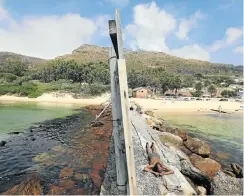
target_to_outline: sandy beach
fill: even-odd
[[[209,111],[212,109],[218,109],[220,105],[221,106],[223,111],[230,112],[234,112],[242,109],[241,106],[243,106],[243,103],[231,101],[203,101],[187,101],[169,100],[165,100],[147,99],[131,98],[130,100],[138,104],[144,109],[148,109],[164,111],[171,112],[190,112],[205,111]]]
[[[55,103],[72,104],[91,105],[98,105],[103,103],[107,101],[110,97],[110,96],[108,93],[98,97],[90,98],[81,98],[77,99],[73,98],[71,94],[61,93],[45,93],[39,97],[35,98],[21,97],[6,95],[0,96],[0,101],[4,101],[23,102],[36,102]]]

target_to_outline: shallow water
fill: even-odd
[[[102,134],[97,135],[87,126],[93,118],[89,111],[81,109],[78,110],[73,107],[68,107],[48,105],[44,105],[40,106],[35,104],[25,105],[16,105],[6,104],[1,106],[1,115],[5,111],[11,116],[15,126],[10,125],[11,129],[7,126],[9,118],[2,118],[0,122],[3,122],[5,128],[0,135],[9,135],[6,146],[0,147],[0,194],[6,191],[14,186],[24,182],[29,179],[36,179],[40,180],[40,184],[43,188],[43,194],[60,194],[64,195],[71,194],[79,195],[84,194],[98,194],[100,189],[100,183],[104,173],[104,165],[106,162],[106,155],[109,145],[110,132],[109,128],[105,128]],[[15,135],[10,135],[6,132],[14,131],[22,132]],[[15,114],[11,115],[11,112],[20,114],[23,112],[24,116]],[[52,120],[42,121],[47,118]],[[27,121],[29,116],[31,122]]]
[[[230,162],[235,162],[242,165],[243,155],[243,113],[225,114],[221,114],[209,112],[201,113],[165,113],[157,111],[157,116],[162,118],[171,125],[186,130],[209,143],[212,149],[212,155],[225,166],[229,166]]]
[[[3,139],[1,140],[8,138],[9,136],[7,133],[19,131],[21,132],[22,131],[31,125],[35,123],[41,122],[47,120],[64,117],[75,113],[77,111],[73,110],[78,106],[68,104],[64,104],[60,105],[52,103],[51,104],[47,103],[30,103],[24,102],[20,103],[12,102],[14,103],[8,102],[0,102],[0,140]]]

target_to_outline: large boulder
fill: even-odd
[[[197,154],[205,156],[208,155],[206,156],[210,155],[211,150],[209,146],[204,142],[199,139],[195,138],[192,138],[188,136],[188,138],[184,143],[184,144],[188,149]]]
[[[147,116],[145,116],[146,122],[148,125],[154,129],[159,130],[162,125],[162,122],[159,120],[153,117]]]
[[[28,181],[15,186],[10,189],[4,193],[2,194],[5,195],[41,195],[42,193],[42,185],[41,187],[40,182],[38,179],[34,179],[29,181]]]
[[[186,141],[188,137],[188,135],[187,131],[183,131],[177,128],[175,129],[174,130],[174,134],[182,138],[183,141]]]
[[[210,193],[214,195],[243,195],[243,179],[235,178],[232,177],[223,173],[222,171],[219,171],[215,177],[213,179],[211,183],[211,188]]]
[[[165,132],[161,132],[163,133],[160,133],[160,138],[161,142],[168,144],[169,146],[173,145],[171,146],[180,147],[182,144],[183,146],[183,140],[178,136],[174,135],[170,133]]]
[[[216,173],[221,169],[221,165],[217,162],[216,161],[209,158],[202,158],[202,157],[195,154],[193,154],[189,157],[193,165],[196,167],[205,174],[211,179],[214,177],[215,177]]]
[[[192,180],[195,184],[203,186],[206,188],[210,187],[210,179],[207,175],[202,172],[197,168],[193,166],[190,162],[186,160],[183,160],[179,163],[181,163],[181,173],[183,174]]]

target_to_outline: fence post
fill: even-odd
[[[129,104],[128,89],[126,67],[123,51],[123,46],[122,33],[120,19],[120,13],[118,9],[116,9],[116,20],[109,20],[109,32],[113,45],[113,49],[110,49],[110,66],[111,82],[112,98],[113,122],[118,122],[113,124],[114,129],[114,139],[116,143],[115,147],[116,159],[117,180],[118,186],[120,181],[125,183],[124,178],[126,179],[127,194],[133,195],[137,195],[136,178],[134,155],[133,143],[132,138],[131,123],[129,115]],[[123,154],[124,148],[126,153],[126,163],[124,164],[124,168],[122,168],[122,165],[119,161],[125,155]],[[116,63],[113,59],[116,54]],[[123,169],[123,172],[118,171],[121,169]],[[117,124],[117,123],[121,123],[121,126]]]
[[[118,81],[118,69],[116,55],[113,47],[109,48],[109,63],[110,67],[111,87],[112,111],[113,131],[113,133],[115,152],[116,167],[117,179],[117,185],[119,190],[125,191],[126,189],[127,176],[127,172],[125,156],[121,139],[121,125],[122,117],[121,106]]]

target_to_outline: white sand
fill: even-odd
[[[218,109],[219,106],[221,106],[223,111],[232,112],[236,110],[240,110],[242,108],[239,106],[243,106],[243,103],[231,101],[226,101],[228,102],[222,101],[183,101],[173,100],[175,101],[168,100],[164,100],[146,99],[132,98],[129,100],[133,101],[138,104],[144,109],[148,109],[164,111],[171,112],[188,112],[205,111],[209,111],[212,109]]]
[[[22,97],[12,96],[8,95],[0,96],[0,101],[4,101],[23,102],[38,102],[57,103],[70,103],[74,104],[91,105],[98,105],[103,103],[109,100],[110,96],[108,93],[98,97],[90,98],[85,98],[77,99],[73,98],[71,94],[61,93],[44,93],[42,96],[35,98]]]

